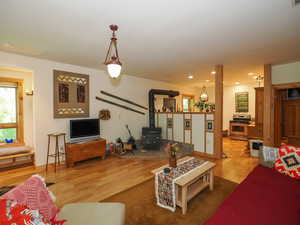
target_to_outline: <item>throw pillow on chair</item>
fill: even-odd
[[[278,158],[275,162],[275,169],[279,172],[288,175],[293,178],[298,179],[300,179],[300,148],[295,147],[295,146],[288,145],[284,145],[280,147],[278,154]]]

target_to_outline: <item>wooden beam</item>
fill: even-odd
[[[264,119],[263,128],[264,142],[264,146],[273,147],[275,146],[274,139],[274,90],[272,87],[272,69],[271,64],[267,64],[265,65],[264,66]]]
[[[215,108],[214,121],[215,125],[214,138],[214,154],[216,158],[220,159],[222,158],[223,150],[222,132],[223,128],[223,65],[216,65],[215,70],[216,71],[215,78]]]

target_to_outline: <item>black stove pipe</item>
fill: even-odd
[[[174,97],[179,95],[180,93],[178,91],[166,90],[155,89],[151,89],[148,94],[149,104],[149,127],[151,128],[155,128],[155,107],[154,96],[157,95],[168,95],[170,97]]]

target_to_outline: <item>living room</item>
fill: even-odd
[[[251,224],[300,224],[299,205],[295,201],[300,195],[299,191],[300,157],[300,148],[286,146],[299,146],[300,134],[299,79],[300,67],[299,36],[300,6],[290,0],[276,0],[270,5],[259,1],[243,2],[232,0],[226,3],[196,2],[189,5],[181,1],[151,2],[142,1],[103,3],[92,1],[84,2],[36,1],[5,1],[1,2],[0,13],[1,29],[0,48],[0,203],[24,204],[31,210],[38,210],[45,224],[80,224]],[[231,138],[230,121],[235,113],[251,114],[252,137],[242,141]],[[45,189],[44,182],[52,193],[45,198],[49,208],[36,208],[37,203],[11,196],[20,190],[37,196],[36,186],[27,185],[34,181],[40,184],[39,188]],[[281,191],[290,202],[289,219],[285,219],[277,213],[275,219],[266,220],[271,214],[267,205],[275,204],[271,211],[277,211],[285,203],[282,197],[274,200],[280,185],[285,185],[291,189]],[[163,176],[169,178],[174,171],[180,171],[180,177],[172,178],[169,196],[158,192],[164,188]],[[268,195],[264,192],[255,191],[250,195],[248,190],[261,188],[259,184],[262,180],[274,190]],[[258,155],[252,156],[248,144],[248,139],[259,140],[262,146],[255,150]],[[256,104],[255,91],[259,87],[263,88],[263,104]],[[262,125],[257,121],[257,105],[263,108]],[[259,202],[260,195],[264,195],[269,199],[265,202]],[[247,197],[253,199],[253,203],[245,203]],[[93,138],[88,140],[81,139],[85,135]],[[295,190],[294,196],[287,193]],[[252,215],[247,215],[252,206]],[[279,157],[289,157],[286,161]],[[76,124],[81,127],[75,131]],[[79,131],[87,133],[74,134]],[[258,220],[264,214],[264,219]]]

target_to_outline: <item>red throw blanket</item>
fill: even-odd
[[[250,174],[221,205],[215,214],[204,225],[300,225],[300,182],[285,175],[283,175],[272,169],[261,166],[257,166]],[[198,212],[202,212],[200,208]]]

